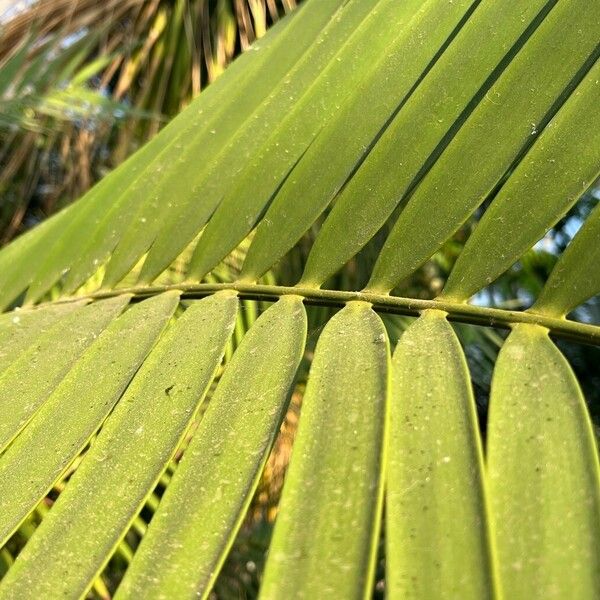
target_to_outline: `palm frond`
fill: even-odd
[[[383,534],[387,596],[493,598],[597,597],[600,593],[600,470],[594,433],[578,380],[551,336],[600,346],[600,325],[566,317],[600,291],[598,264],[599,205],[594,207],[528,310],[491,307],[468,301],[509,269],[591,189],[600,171],[599,4],[583,0],[518,0],[509,5],[480,1],[311,0],[277,23],[160,133],[77,202],[0,251],[0,305],[7,311],[0,319],[0,344],[15,340],[19,356],[0,352],[5,420],[1,428],[2,538],[7,541],[75,460],[81,460],[55,502],[2,578],[0,598],[85,595],[116,551],[128,562],[117,598],[208,597],[240,529],[283,418],[308,337],[305,305],[326,309],[319,341],[305,353],[311,359],[298,429],[261,584],[260,597],[365,597],[371,594]],[[450,320],[511,330],[496,360],[484,437],[480,428],[465,355]],[[392,293],[469,223],[476,223],[440,294],[432,299],[398,297]],[[290,256],[303,267],[292,286],[258,279]],[[374,265],[365,289],[353,289],[344,265],[368,256]],[[388,333],[378,313],[417,317],[412,323],[389,325],[400,339],[391,359]],[[245,261],[235,281],[222,281],[218,267],[233,251]],[[137,529],[138,548],[124,538],[148,501],[155,515]],[[245,322],[236,321],[239,301],[275,303],[257,318],[256,304]],[[155,283],[186,250],[184,271],[179,281]],[[179,451],[183,458],[169,472],[161,495],[151,496]],[[40,444],[43,432],[53,432],[50,457]]]

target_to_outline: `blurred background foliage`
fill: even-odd
[[[302,0],[6,0],[0,2],[0,247],[77,198],[156,133],[226,68],[230,61],[286,13],[294,9]],[[213,598],[255,598],[299,415],[306,374],[318,335],[336,308],[309,306],[309,337],[306,356],[288,411],[249,514],[213,591]],[[600,197],[598,187],[582,199],[546,236],[503,276],[474,298],[475,303],[511,309],[525,309],[532,303],[556,261]],[[506,332],[457,323],[456,330],[464,346],[470,366],[481,422],[485,422],[493,366]],[[439,293],[459,253],[486,206],[418,272],[393,292],[408,297],[433,298]],[[94,598],[109,598],[122,575],[178,463],[175,459],[90,594]],[[600,349],[559,342],[582,384],[598,432],[600,420]],[[359,290],[367,280],[385,237],[396,218],[392,216],[386,226],[327,286]],[[0,578],[62,489],[58,484],[0,552]],[[275,269],[264,276],[264,283],[293,284],[299,279],[312,242],[311,231]],[[230,282],[241,268],[248,245],[248,239],[204,280]],[[260,303],[244,301],[226,360],[261,311]],[[382,315],[393,346],[412,319],[405,317]],[[183,266],[189,257],[188,249],[156,283],[174,283],[183,279]],[[596,298],[578,310],[576,319],[600,323],[600,304]],[[384,589],[382,554],[373,597],[383,598]],[[315,225],[317,232],[325,213]]]
[[[5,244],[17,235],[79,196],[152,136],[206,86],[220,74],[237,54],[245,49],[273,23],[296,6],[297,0],[96,0],[12,0],[0,8],[0,69],[0,243]]]

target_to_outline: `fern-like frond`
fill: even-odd
[[[307,306],[342,309],[326,316],[318,342],[305,353],[311,359],[298,430],[262,579],[261,598],[363,598],[370,595],[383,536],[389,598],[593,598],[600,595],[600,472],[595,438],[578,381],[551,336],[600,345],[600,325],[567,318],[574,309],[600,292],[598,241],[600,207],[596,206],[557,263],[546,285],[528,310],[516,311],[468,303],[526,253],[592,187],[600,171],[600,4],[586,0],[516,0],[509,4],[479,1],[310,0],[278,23],[157,136],[76,203],[0,251],[0,306],[9,311],[0,317],[0,399],[5,417],[0,427],[0,530],[6,542],[57,483],[62,491],[0,583],[0,598],[83,596],[117,553],[129,563],[116,598],[208,597],[242,524],[283,418],[307,340]],[[480,428],[464,352],[450,320],[511,329],[496,361],[488,418]],[[392,293],[470,221],[477,222],[441,293],[434,299],[403,298]],[[374,265],[364,290],[346,285],[344,266],[370,256]],[[381,318],[386,312],[415,316],[393,350]],[[235,281],[222,281],[218,265],[242,244],[244,263]],[[295,286],[279,285],[270,270],[300,263]],[[185,275],[175,283],[159,280],[185,249]],[[239,299],[253,309],[240,321]],[[257,319],[256,301],[272,304]],[[153,519],[135,520],[150,505]]]

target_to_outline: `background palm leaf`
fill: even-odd
[[[99,2],[84,0],[37,0],[13,15],[5,14],[0,39],[0,91],[2,143],[0,147],[0,191],[4,200],[0,217],[1,242],[6,242],[78,197],[153,135],[222,72],[236,54],[245,49],[281,16],[295,7],[297,0],[197,0],[172,2],[168,0],[135,0]],[[5,90],[2,77],[11,88]]]

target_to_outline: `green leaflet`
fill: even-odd
[[[0,586],[0,598],[49,598],[53,597],[80,598],[106,562],[151,492],[165,467],[171,459],[212,380],[235,322],[237,299],[233,294],[225,292],[197,302],[185,312],[165,334],[143,365],[54,506],[20,555]]]
[[[169,292],[136,305],[110,324],[65,377],[27,426],[0,457],[0,547],[19,524],[43,497],[85,445],[107,416],[152,347],[177,306],[179,296],[178,292]]]
[[[303,403],[299,427],[281,501],[260,594],[261,599],[300,598],[364,598],[370,595],[373,578],[383,492],[383,452],[385,441],[389,351],[384,325],[366,302],[352,302],[329,321],[319,339]]]
[[[502,179],[522,153],[533,144],[538,133],[564,100],[563,95],[577,79],[583,76],[582,70],[589,67],[589,56],[598,51],[598,29],[600,25],[600,3],[591,3],[586,0],[566,0],[556,5],[484,97],[416,189],[394,226],[376,264],[368,287],[387,292],[422,265],[467,219]]]
[[[255,50],[245,53],[220,77],[152,140],[101,181],[77,203],[76,215],[70,220],[68,226],[45,236],[45,245],[52,248],[36,271],[33,283],[28,292],[28,299],[33,300],[39,297],[67,270],[73,271],[67,274],[65,285],[68,291],[74,290],[105,261],[128,223],[138,209],[138,201],[126,194],[126,190],[140,180],[147,182],[149,191],[163,177],[161,165],[175,163],[182,150],[181,143],[197,131],[203,132],[237,97],[231,91],[237,87],[247,83],[248,74],[255,67],[255,63],[266,64],[269,49],[286,29],[286,25],[294,22],[296,17],[290,16],[272,29],[254,46]]]
[[[597,450],[584,400],[574,375],[564,357],[548,338],[546,330],[538,326],[518,324],[501,349],[493,378],[489,414],[487,452],[490,496],[494,520],[502,589],[506,598],[600,598],[600,482]]]
[[[454,265],[442,295],[445,300],[464,301],[507,269],[554,225],[594,182],[600,172],[600,63],[598,61],[556,116],[548,125],[527,155],[515,170],[485,213]],[[590,281],[589,277],[580,272],[578,282]],[[574,287],[566,285],[560,288],[569,292]],[[597,243],[592,243],[586,251],[598,247]]]
[[[300,296],[285,296],[261,316],[246,335],[229,363],[197,431],[184,456],[152,522],[117,593],[116,598],[178,598],[207,597],[242,521],[286,409],[288,394],[303,352],[306,335],[306,315]]]
[[[484,599],[494,597],[494,579],[484,487],[483,457],[469,373],[462,348],[443,312],[426,310],[422,317],[412,324],[401,338],[393,357],[390,430],[388,450],[386,516],[386,592],[388,598],[416,598],[427,600],[434,598]]]
[[[246,81],[233,88],[203,129],[192,138],[172,161],[161,161],[160,167],[163,172],[152,188],[147,189],[147,201],[143,202],[120,242],[108,267],[105,286],[117,282],[154,242],[141,276],[145,280],[153,279],[149,273],[155,260],[161,265],[155,275],[163,271],[195,237],[212,213],[240,169],[240,163],[271,133],[271,121],[277,122],[293,104],[298,91],[295,87],[299,83],[291,76],[307,54],[315,54],[315,39],[329,30],[329,23],[336,23],[342,0],[314,0],[307,4],[270,49],[246,76]]]
[[[29,310],[17,310],[0,315],[0,375],[13,362],[18,359],[19,355],[44,334],[63,317],[78,308],[82,307],[86,303],[82,301],[62,304],[51,305]]]
[[[52,229],[45,230],[36,239],[38,243],[29,253],[26,260],[32,261],[36,266],[35,271],[25,270],[30,275],[26,282],[20,282],[23,286],[20,291],[29,284],[26,296],[26,302],[35,302],[44,295],[64,274],[73,269],[74,264],[84,256],[83,248],[95,235],[90,236],[90,231],[96,231],[102,219],[107,213],[107,207],[104,201],[105,197],[118,197],[130,182],[132,177],[152,160],[156,149],[154,144],[163,139],[160,134],[105,177],[75,203],[69,206],[66,210],[73,208],[68,218],[61,213],[47,222],[53,224]],[[83,280],[97,270],[102,260],[94,257],[89,265]],[[68,283],[65,287],[66,292],[74,291],[81,282],[76,284]],[[35,257],[41,247],[45,248],[44,258],[39,265],[39,258]],[[46,223],[42,223],[39,227],[28,233],[23,237],[34,236]],[[102,256],[100,244],[94,255]],[[174,131],[176,127],[171,130],[167,126],[162,132]],[[0,251],[0,261],[4,256]],[[6,251],[10,251],[12,244]]]
[[[244,110],[229,112],[226,120],[220,123],[221,128],[236,124],[223,150],[200,167],[191,171],[188,186],[175,195],[174,206],[147,257],[140,276],[141,281],[150,281],[160,274],[195,237],[232,187],[249,158],[256,153],[275,128],[290,111],[335,53],[344,39],[350,35],[377,0],[324,0],[314,1],[305,7],[303,14],[311,17],[312,23],[290,36],[284,48],[289,57],[285,62],[281,54],[272,60],[268,70],[257,71],[256,80],[251,92],[246,94]],[[198,149],[191,148],[190,159],[198,161]],[[188,188],[196,189],[201,196],[199,203]],[[180,183],[165,188],[170,193],[179,189]],[[229,228],[233,225],[230,214],[226,218]]]
[[[371,60],[370,68],[365,68],[361,81],[350,97],[334,115],[284,183],[257,229],[243,269],[244,279],[255,279],[271,267],[286,251],[290,249],[326,207],[363,156],[368,152],[371,144],[392,114],[405,100],[415,84],[468,10],[474,4],[473,0],[462,0],[452,3],[441,3],[437,0],[401,2],[392,1],[382,5],[377,14],[377,28],[391,38],[385,51],[369,47],[364,50]]]
[[[600,292],[600,223],[600,203],[588,217],[579,231],[559,259],[538,299],[531,310],[538,313],[564,317],[580,304]]]
[[[5,310],[25,290],[32,280],[35,272],[33,266],[38,264],[40,255],[45,253],[44,247],[47,239],[60,235],[68,218],[83,208],[82,200],[68,206],[57,214],[43,222],[34,229],[22,235],[0,251],[0,310]]]
[[[68,313],[44,334],[40,336],[34,345],[29,347],[0,377],[0,413],[3,417],[0,421],[0,451],[4,449],[26,424],[39,408],[84,351],[124,308],[129,300],[129,296],[126,295],[91,304]]]
[[[297,73],[293,75],[300,92],[293,108],[269,124],[273,134],[247,163],[234,185],[212,216],[197,245],[189,269],[190,279],[198,279],[209,271],[248,234],[281,184],[324,126],[340,111],[344,101],[355,93],[355,88],[367,73],[379,68],[377,57],[391,52],[390,46],[398,34],[398,29],[411,17],[422,0],[412,0],[399,7],[397,0],[359,0],[348,4],[334,25],[314,51],[306,54],[304,62],[310,78]],[[420,72],[418,61],[413,60],[405,78],[412,82],[410,75],[415,71]],[[294,202],[285,202],[285,209],[294,208]],[[272,245],[274,236],[269,232],[268,241]],[[285,234],[280,237],[287,243],[288,238]],[[390,94],[390,103],[396,97]],[[296,204],[304,205],[305,199]],[[295,179],[295,170],[290,176]]]
[[[467,76],[465,81],[476,85],[470,94],[459,104],[448,103],[455,111],[441,111],[437,120],[440,128],[434,145],[428,133],[432,128],[429,105],[422,103],[423,94],[414,94],[415,102],[405,105],[357,173],[342,193],[313,247],[303,278],[305,282],[320,283],[364,245],[385,222],[404,195],[441,150],[443,144],[436,150],[435,143],[453,137],[409,200],[399,217],[378,260],[368,288],[379,291],[389,291],[404,273],[409,274],[430,256],[460,225],[494,187],[524,147],[534,141],[532,122],[538,127],[595,48],[600,6],[583,0],[569,0],[557,4],[534,32],[529,29],[517,46],[527,41],[494,84],[494,80],[505,65],[503,60],[499,69],[493,69],[503,56],[487,27],[476,30],[461,54],[463,69],[470,70],[470,64],[464,61],[465,54],[478,55],[471,50],[488,41],[496,60],[477,66],[478,79]],[[431,105],[447,101],[440,93],[449,79],[464,92],[469,88],[458,78],[455,68],[448,68],[439,81],[432,71],[423,81],[424,88],[437,83]],[[520,10],[515,10],[510,19],[519,21],[519,32],[524,29]],[[479,25],[476,10],[468,24]],[[496,27],[504,28],[504,18],[497,16]],[[470,115],[465,117],[476,100],[480,100]],[[455,136],[454,130],[467,118]],[[420,126],[425,114],[427,126]],[[448,50],[461,40],[458,36]],[[467,111],[457,120],[462,110]]]

